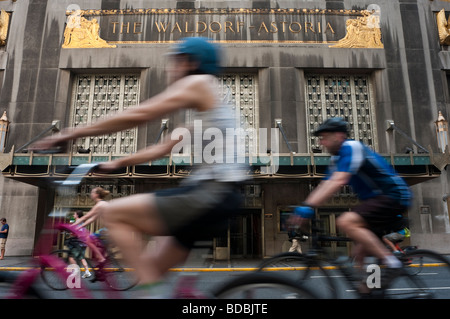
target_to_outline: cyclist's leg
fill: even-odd
[[[353,246],[353,250],[352,253],[354,258],[355,266],[360,267],[362,267],[364,263],[364,259],[368,254],[360,243],[354,242]]]
[[[80,260],[82,264],[85,269],[85,272],[86,276],[90,276],[89,266],[86,260],[85,254],[86,248],[87,247],[81,247],[81,249]]]
[[[82,264],[85,270],[84,277],[82,278],[86,278],[91,276],[91,274],[89,270],[89,266],[86,259],[85,254],[86,247],[81,247],[81,253],[79,257]]]
[[[363,249],[369,254],[374,256],[378,258],[384,262],[390,263],[391,261],[389,256],[393,256],[391,252],[386,248],[378,237],[369,229],[367,224],[362,216],[355,212],[347,212],[338,217],[337,222],[338,227],[350,238],[354,241],[360,244],[362,249]]]
[[[111,201],[108,205],[104,214],[106,226],[109,230],[111,237],[125,255],[131,267],[135,266],[142,283],[149,283],[162,279],[161,273],[173,266],[185,260],[193,241],[206,237],[211,238],[217,235],[217,231],[225,225],[228,217],[237,212],[241,201],[241,196],[235,184],[210,181],[202,183],[194,183],[177,188],[160,191],[155,194],[141,194]],[[167,240],[165,249],[161,249],[157,259],[151,259],[143,264],[141,257],[144,246],[143,240],[135,236],[140,233],[145,233],[152,236],[175,236],[178,240]],[[152,263],[152,267],[147,266]]]
[[[143,265],[146,269],[146,274],[148,275],[152,274],[153,278],[148,278],[148,282],[150,280],[155,281],[162,278],[167,271],[174,266],[181,263],[187,259],[190,249],[183,246],[173,237],[166,236],[168,237],[162,237],[158,239],[158,248],[142,256],[142,261]]]
[[[156,258],[143,262],[142,255],[145,245],[144,241],[140,234],[145,233],[152,236],[163,236],[168,235],[165,225],[157,210],[154,200],[154,194],[140,194],[110,201],[102,214],[110,236],[113,241],[119,248],[127,262],[136,271],[141,283],[151,283],[162,279],[161,271],[167,268],[166,264],[171,264],[169,268],[176,263],[173,259],[184,258],[180,251],[172,245],[167,247],[167,249],[158,261]]]
[[[386,236],[386,235],[382,237],[382,239],[386,246],[388,246],[392,251],[396,251],[397,250],[394,244],[389,238],[389,236]]]
[[[382,239],[385,244],[394,252],[399,251],[398,243],[402,242],[405,238],[405,235],[402,234],[397,231],[396,232],[392,232],[383,236]]]
[[[99,263],[103,263],[105,260],[105,259],[102,253],[90,236],[87,236],[86,241],[86,243],[92,251],[94,255],[94,256]]]
[[[75,261],[74,257],[70,256],[68,258],[70,264],[77,264],[76,259]]]

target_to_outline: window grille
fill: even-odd
[[[72,105],[71,126],[74,127],[93,123],[99,119],[117,112],[125,110],[129,107],[137,106],[139,102],[139,79],[137,75],[77,75],[74,82]],[[131,129],[116,133],[78,139],[74,144],[74,151],[81,149],[89,149],[94,154],[128,154],[136,151],[137,139],[137,128]]]
[[[256,75],[251,74],[224,74],[219,77],[219,86],[223,94],[224,98],[228,98],[235,110],[238,123],[235,127],[244,129],[247,133],[245,139],[245,145],[246,153],[256,154],[258,150],[258,141],[259,117],[258,94],[258,88]]]
[[[349,138],[361,141],[373,149],[377,150],[374,106],[372,89],[368,76],[362,75],[307,75],[306,80],[306,99],[308,146],[308,150],[320,148],[319,139],[312,134],[326,119],[339,116],[344,118],[349,124],[350,128]]]

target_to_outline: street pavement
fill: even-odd
[[[214,261],[210,259],[205,259],[201,260],[189,260],[185,265],[173,268],[167,279],[168,284],[172,287],[177,283],[180,276],[191,275],[198,276],[198,280],[195,285],[202,291],[211,291],[211,289],[218,286],[231,279],[256,269],[262,259],[239,259],[228,261]],[[425,268],[418,275],[424,282],[426,287],[430,287],[438,299],[450,299],[450,273],[446,267],[440,267],[430,266]],[[0,260],[0,271],[10,271],[15,273],[26,270],[33,266],[33,259],[28,256],[6,256],[4,260]],[[323,282],[324,278],[318,272],[317,276],[311,276],[310,284],[313,290],[322,287],[328,287]],[[338,294],[344,299],[351,299],[355,298],[354,293],[343,282],[339,286],[340,293]],[[51,298],[70,298],[67,292],[53,291],[44,284],[40,286],[50,294]],[[94,298],[104,299],[104,288],[101,283],[96,283],[95,286],[90,286],[94,292]],[[123,293],[124,299],[131,299],[136,298],[138,292],[134,288]],[[280,267],[273,270],[279,270],[280,276],[296,276],[296,272],[292,271],[286,271],[285,267]],[[0,300],[2,299],[1,290],[0,292]],[[340,282],[339,276],[335,276]]]
[[[172,268],[166,279],[169,286],[174,287],[181,276],[188,275],[192,275],[201,280],[196,279],[196,286],[201,291],[209,291],[227,278],[232,278],[241,274],[255,270],[262,259],[242,259],[227,261],[215,261],[211,259],[194,258],[189,260],[182,266]],[[33,258],[29,256],[5,256],[5,259],[0,260],[0,271],[6,271],[14,273],[19,273],[36,266],[38,264],[33,264]],[[38,280],[38,287],[51,299],[55,298],[59,299],[74,298],[68,291],[55,291],[46,286],[39,277]],[[102,283],[91,284],[86,278],[84,283],[88,285],[93,297],[103,299],[105,298],[105,288]],[[133,288],[127,291],[114,294],[112,298],[135,299],[140,293]],[[0,301],[2,298],[2,291],[0,287]]]
[[[228,261],[227,260],[221,261],[215,261],[211,259],[204,259],[202,260],[189,260],[183,265],[172,269],[172,271],[209,271],[253,271],[263,259],[239,259]],[[33,257],[29,256],[5,256],[4,260],[0,260],[0,271],[20,271],[28,269],[33,266]]]

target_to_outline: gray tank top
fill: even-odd
[[[245,144],[242,135],[244,131],[237,127],[237,119],[235,111],[232,104],[227,102],[229,100],[227,96],[224,98],[217,98],[215,107],[207,111],[200,112],[196,111],[192,112],[193,126],[193,143],[192,147],[194,168],[187,181],[196,182],[204,180],[215,180],[221,182],[242,182],[248,178],[248,164],[245,163]]]

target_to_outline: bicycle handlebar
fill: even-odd
[[[313,217],[309,220],[311,220],[311,237],[312,241],[311,243],[313,248],[317,248],[319,247],[318,243],[321,242],[348,242],[353,241],[349,238],[340,236],[331,236],[319,234],[323,231],[322,230],[318,225],[319,220],[314,217]]]
[[[87,235],[89,235],[89,233],[85,233],[87,232],[81,228],[79,228],[75,225],[64,223],[56,223],[54,227],[59,230],[62,231],[67,231],[71,233],[77,237],[81,238]]]
[[[326,242],[336,241],[337,242],[347,242],[352,241],[351,239],[347,237],[335,236],[325,236],[319,235],[317,239],[317,241]]]
[[[60,183],[60,186],[76,186],[80,184],[83,178],[91,172],[95,170],[99,165],[99,163],[91,163],[87,164],[82,164],[76,167],[69,176],[65,180]]]

